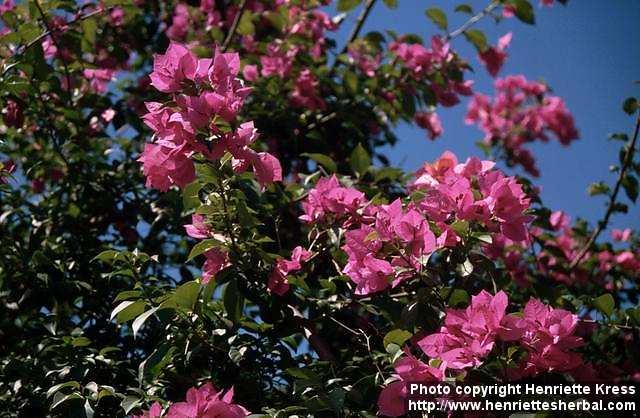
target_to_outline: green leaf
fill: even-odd
[[[192,309],[197,299],[200,287],[199,283],[195,281],[191,281],[181,285],[177,287],[173,294],[170,298],[171,301],[175,302],[177,306]]]
[[[238,322],[242,316],[244,308],[244,298],[241,293],[240,293],[235,280],[231,280],[225,287],[223,291],[223,303],[226,311],[230,320],[234,322]]]
[[[438,7],[430,7],[425,12],[426,16],[431,20],[441,29],[446,30],[448,27],[448,22],[446,14]]]
[[[492,237],[490,234],[482,233],[474,233],[472,236],[478,240],[482,242],[487,244],[491,244],[492,242]]]
[[[53,394],[59,391],[64,388],[69,387],[76,389],[80,388],[80,384],[76,381],[66,381],[68,382],[61,383],[53,386],[48,389],[46,394],[47,398],[51,397]]]
[[[145,312],[139,316],[135,319],[132,325],[132,327],[134,338],[136,338],[139,330],[149,317],[151,317],[159,308],[160,307],[155,307]]]
[[[115,318],[118,323],[123,323],[128,321],[134,318],[143,313],[146,307],[146,303],[143,301],[137,300],[139,301],[123,301],[112,311],[110,319],[112,320]]]
[[[469,14],[473,14],[473,10],[472,7],[467,4],[461,4],[457,6],[456,6],[454,10],[456,12],[464,13]]]
[[[397,8],[398,0],[383,0],[384,4],[391,9],[393,9]]]
[[[253,35],[255,32],[255,27],[252,21],[253,13],[249,11],[245,11],[241,17],[238,25],[237,32],[242,35]]]
[[[354,172],[361,176],[368,170],[371,164],[371,159],[368,153],[360,143],[359,143],[351,154],[350,159],[350,164]]]
[[[356,93],[358,89],[358,78],[357,76],[354,72],[346,70],[343,75],[343,80],[344,84],[348,91],[352,93]]]
[[[168,344],[162,344],[159,348],[155,349],[138,367],[138,378],[140,382],[152,380],[161,373],[164,368],[170,363],[173,358],[173,354],[177,349],[177,348]]]
[[[461,289],[454,289],[451,293],[450,297],[448,302],[450,306],[455,307],[462,305],[467,305],[470,299],[469,295],[465,290]]]
[[[481,31],[477,29],[469,29],[464,32],[465,38],[475,47],[478,52],[484,52],[488,47],[487,40],[485,34]]]
[[[357,7],[361,2],[361,0],[338,0],[337,6],[337,10],[340,12],[347,12]]]
[[[141,291],[137,290],[132,290],[128,291],[123,291],[119,293],[116,297],[114,301],[116,302],[130,299],[135,298],[139,298],[141,295]]]
[[[459,264],[456,268],[456,270],[460,276],[465,277],[469,276],[473,271],[474,267],[470,260],[467,257],[464,262]]]
[[[102,261],[108,263],[112,263],[120,252],[113,250],[107,250],[100,253],[91,260],[91,261],[95,261],[97,260]]]
[[[221,245],[220,241],[213,239],[206,239],[199,242],[193,247],[188,256],[187,261],[189,261],[211,249],[215,247],[220,247]]]
[[[632,97],[630,97],[625,100],[623,104],[623,109],[627,114],[631,115],[635,113],[638,109],[640,106],[637,99]]]
[[[610,189],[608,185],[602,182],[597,182],[589,185],[588,192],[590,196],[594,196],[608,193]]]
[[[333,173],[337,171],[337,166],[335,162],[329,156],[319,153],[302,153],[301,156],[306,157],[310,159],[323,166],[329,172]]]
[[[394,344],[399,347],[402,347],[406,341],[412,337],[411,333],[405,330],[399,329],[394,329],[386,334],[383,339],[383,344],[386,349],[390,344]]]
[[[198,207],[201,203],[199,196],[199,191],[201,190],[202,186],[198,180],[196,180],[185,187],[182,192],[183,204],[183,210],[189,210]]]
[[[127,396],[122,400],[121,405],[125,413],[125,414],[129,414],[133,409],[142,405],[142,400],[137,397],[133,396]]]
[[[56,408],[62,404],[73,400],[82,399],[82,396],[77,392],[73,392],[73,393],[66,395],[65,395],[58,397],[59,396],[54,397],[54,400],[50,408],[52,410]]]
[[[383,180],[391,180],[391,181],[399,179],[403,175],[403,171],[401,169],[393,167],[384,167],[377,171],[374,177],[375,182],[379,182]]]
[[[638,325],[640,325],[640,307],[636,307],[634,308],[630,308],[625,311],[629,318]]]
[[[612,314],[615,307],[615,303],[612,295],[608,293],[602,295],[598,297],[593,300],[593,306],[601,312],[608,317]]]
[[[80,336],[81,337],[77,337],[73,338],[71,342],[72,346],[77,347],[83,347],[87,346],[91,344],[91,340],[90,339],[86,337]]]
[[[469,229],[469,222],[464,220],[458,220],[451,224],[451,228],[459,235],[464,236],[466,235]]]
[[[622,180],[622,185],[629,199],[635,203],[638,197],[639,187],[638,180],[634,175],[630,174],[626,174]]]
[[[529,24],[535,24],[535,19],[534,10],[531,4],[528,0],[510,0],[509,2],[514,8],[514,12],[516,17],[523,22]]]

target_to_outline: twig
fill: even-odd
[[[48,36],[53,34],[56,30],[52,28],[47,30],[35,38],[27,44],[23,46],[21,50],[14,53],[12,57],[14,60],[22,55],[30,48],[34,45],[40,42]],[[101,8],[80,16],[73,20],[64,24],[68,27],[85,20],[103,13],[111,11],[112,7],[106,8]],[[2,73],[4,75],[11,66],[7,66]]]
[[[229,46],[234,35],[237,30],[241,18],[246,8],[247,4],[247,0],[242,0],[238,12],[237,12],[233,22],[221,47],[223,53],[225,52]]]
[[[361,12],[357,19],[356,24],[352,30],[341,52],[343,54],[348,51],[348,46],[357,38],[366,20],[372,9],[375,4],[376,0],[367,0],[364,7]]]
[[[473,16],[457,29],[449,33],[445,36],[445,40],[447,41],[462,34],[477,22],[487,15],[491,13],[500,3],[497,1],[493,1],[488,5],[480,12]]]
[[[627,149],[621,169],[612,194],[611,194],[604,218],[600,221],[583,247],[572,261],[569,267],[570,270],[576,267],[577,265],[586,254],[601,232],[606,229],[611,216],[614,212],[617,196],[619,192],[627,170],[632,163],[636,144],[640,129],[640,115],[636,119],[635,131]]]
[[[628,325],[624,325],[609,323],[601,323],[595,320],[587,319],[580,319],[580,322],[599,325],[600,326],[605,326],[613,328],[628,330],[632,330],[640,328]]]

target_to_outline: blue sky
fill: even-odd
[[[533,0],[536,11],[536,26],[526,25],[514,19],[506,19],[497,24],[486,18],[475,26],[485,32],[490,43],[494,44],[500,36],[512,30],[513,36],[507,61],[499,75],[522,74],[531,79],[542,79],[551,86],[555,94],[563,98],[575,118],[581,138],[568,147],[562,147],[555,140],[545,144],[535,144],[532,148],[542,174],[537,183],[542,186],[542,197],[548,207],[564,210],[574,218],[581,217],[593,222],[604,214],[604,198],[589,197],[586,190],[591,182],[602,180],[613,186],[616,176],[608,171],[608,167],[618,161],[617,154],[621,143],[607,140],[608,135],[613,132],[631,133],[635,119],[622,112],[621,105],[626,96],[640,96],[640,84],[633,83],[640,78],[640,2],[633,0],[570,0],[566,7],[556,3],[553,7],[543,7]],[[424,131],[410,126],[399,126],[396,131],[400,139],[399,143],[387,151],[393,165],[415,170],[424,160],[432,160],[449,148],[461,158],[482,153],[474,144],[484,135],[475,126],[466,126],[463,122],[467,104],[465,99],[459,106],[438,110],[445,132],[435,143],[428,140]],[[399,0],[397,9],[391,10],[378,0],[362,31],[391,29],[401,33],[415,33],[426,39],[439,31],[423,14],[427,7],[438,6],[448,14],[450,28],[458,28],[469,16],[452,11],[460,1],[428,0]],[[460,36],[453,41],[454,48],[474,66],[476,72],[467,76],[475,80],[475,91],[493,95],[493,80],[477,62],[475,50]],[[640,208],[631,206],[628,215],[614,215],[611,226],[640,228]],[[338,40],[343,42],[359,14],[359,9],[349,14],[338,35]],[[489,1],[465,1],[477,11],[487,5]]]

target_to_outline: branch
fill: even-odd
[[[56,30],[52,28],[47,28],[47,30],[35,38],[27,44],[19,51],[15,52],[12,57],[14,59],[18,58],[34,45],[42,41],[46,37],[53,34]],[[100,8],[84,15],[82,15],[73,20],[64,24],[68,27],[85,20],[103,13],[111,11],[114,7],[114,6],[106,8]],[[2,73],[3,76],[11,66],[7,66]],[[37,3],[39,9],[39,4]]]
[[[347,41],[342,50],[341,53],[342,54],[346,53],[350,44],[357,38],[376,1],[377,0],[367,0],[363,9],[357,19],[356,24],[352,30]]]
[[[610,218],[614,211],[616,204],[616,200],[626,173],[633,161],[633,156],[640,129],[640,114],[636,121],[635,130],[632,138],[630,141],[629,146],[625,154],[624,161],[612,194],[611,194],[605,215],[603,219],[599,221],[597,226],[592,233],[587,242],[572,261],[569,267],[570,270],[576,267],[577,265],[586,254],[591,246],[596,240],[600,233],[607,228]]]
[[[239,25],[240,20],[246,8],[247,4],[247,0],[242,0],[238,12],[237,12],[233,22],[221,47],[223,53],[228,49],[232,39],[236,32]]]
[[[67,99],[69,105],[71,104],[71,100],[72,90],[70,74],[68,66],[64,57],[61,59],[63,66],[67,83]],[[43,22],[48,32],[52,34],[54,32],[49,24],[47,17],[38,0],[35,0],[34,2],[41,16]],[[58,51],[63,52],[56,38],[52,35],[51,38]]]
[[[463,33],[484,17],[491,13],[500,3],[497,1],[493,1],[488,5],[480,12],[473,16],[457,29],[449,33],[445,37],[445,41],[451,40],[451,39],[460,35]]]

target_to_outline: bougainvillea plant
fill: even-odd
[[[612,162],[616,183],[594,182],[589,193],[607,198],[602,219],[594,225],[543,204],[533,179],[539,172],[529,143],[554,139],[569,147],[580,135],[569,109],[547,84],[502,72],[512,46],[512,32],[492,41],[475,25],[482,20],[516,19],[533,25],[536,7],[558,7],[566,1],[492,0],[480,11],[463,4],[449,11],[428,7],[429,36],[362,30],[373,7],[396,8],[396,0],[337,0],[223,0],[179,1],[117,0],[3,0],[0,9],[0,417],[74,416],[98,417],[399,416],[405,414],[406,382],[556,382],[630,380],[640,379],[639,235],[633,227],[609,230],[610,219],[637,201],[640,164],[636,154],[639,125],[637,98],[624,100],[623,110],[636,119],[611,139],[621,142],[619,162]],[[447,152],[410,173],[391,166],[380,147],[395,144],[398,123],[420,126],[429,140],[439,140],[445,130],[437,112],[451,106],[468,106],[463,123],[477,126],[485,135],[476,157]],[[495,78],[494,93],[475,89],[473,72],[486,71]],[[462,57],[453,47],[458,38],[475,46],[477,56]],[[449,29],[447,13],[467,14],[463,26]],[[345,28],[345,12],[356,15],[354,27]],[[344,42],[336,33],[344,28],[349,34]]]

